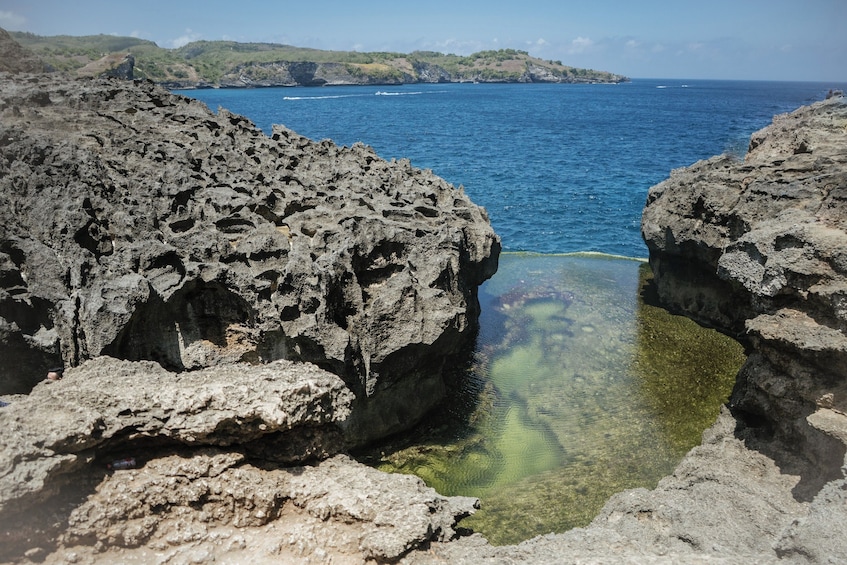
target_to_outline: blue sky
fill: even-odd
[[[419,49],[464,54],[485,49],[512,48],[525,50],[541,58],[559,60],[568,65],[605,70],[637,78],[687,78],[783,80],[847,81],[847,0],[484,0],[429,0],[425,2],[326,0],[297,1],[151,0],[0,0],[0,27],[46,35],[82,35],[103,33],[141,37],[172,48],[196,39],[276,42],[325,49],[408,52]]]

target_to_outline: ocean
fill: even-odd
[[[347,147],[358,141],[371,146],[385,159],[409,158],[415,167],[430,169],[456,186],[462,185],[474,202],[485,207],[506,251],[550,253],[594,252],[631,257],[646,257],[647,250],[640,236],[640,217],[649,187],[667,178],[671,170],[725,152],[742,155],[753,132],[769,124],[773,116],[822,99],[830,88],[847,89],[847,84],[784,82],[636,79],[629,83],[613,85],[527,84],[437,84],[372,87],[357,86],[177,91],[206,103],[213,111],[221,107],[246,116],[269,134],[272,124],[281,124],[314,140],[330,139]]]
[[[314,140],[329,138],[341,145],[365,142],[385,159],[409,158],[414,166],[433,170],[486,208],[504,247],[497,273],[479,289],[480,327],[473,358],[446,379],[452,388],[441,407],[412,432],[355,456],[383,470],[416,474],[443,494],[479,497],[483,508],[462,523],[496,544],[516,543],[536,535],[588,525],[612,494],[631,488],[653,488],[694,447],[728,398],[744,356],[740,343],[644,301],[650,266],[638,260],[648,254],[640,235],[641,214],[649,187],[667,178],[671,170],[725,152],[743,156],[751,133],[769,124],[773,116],[822,99],[830,88],[845,88],[843,84],[654,80],[637,80],[620,85],[468,84],[184,91],[215,110],[220,106],[247,116],[269,134],[272,124],[280,123]]]

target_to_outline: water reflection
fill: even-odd
[[[730,339],[646,303],[642,296],[650,272],[646,265],[635,261],[596,256],[503,254],[498,273],[479,290],[482,309],[479,338],[471,367],[459,376],[457,389],[438,415],[398,443],[363,457],[385,470],[415,473],[443,494],[479,496],[483,510],[461,524],[484,534],[493,543],[514,543],[539,534],[587,525],[611,494],[627,488],[652,487],[677,464],[684,453],[699,442],[701,432],[716,418],[720,404],[726,400],[743,357],[741,347]]]

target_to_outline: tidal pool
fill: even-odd
[[[415,473],[442,494],[480,497],[482,510],[460,524],[483,534],[493,544],[516,543],[533,536],[587,525],[613,493],[633,487],[653,487],[678,464],[684,454],[700,442],[702,431],[714,422],[722,403],[726,402],[744,357],[742,347],[732,339],[648,303],[650,269],[644,262],[594,255],[549,255],[502,254],[498,273],[480,288],[482,311],[476,348],[465,367],[457,368],[456,388],[440,410],[415,430],[359,457],[385,471]]]

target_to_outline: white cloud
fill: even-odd
[[[452,53],[460,55],[467,55],[489,48],[488,46],[478,41],[467,41],[452,39],[448,39],[444,41],[428,42],[423,43],[423,49],[436,51],[446,53]]]
[[[568,54],[577,54],[582,53],[589,49],[593,46],[594,42],[589,38],[582,37],[580,36],[573,40],[572,41],[568,50]]]
[[[539,39],[535,41],[535,45],[541,47],[548,45],[548,43],[545,39],[541,38],[539,38]]]
[[[26,18],[15,13],[11,11],[0,11],[0,27],[7,28],[16,28],[26,23]]]
[[[635,49],[639,47],[640,47],[640,43],[637,41],[633,39],[631,39],[626,42],[625,46],[630,49]]]
[[[183,46],[191,42],[196,41],[202,38],[201,34],[193,32],[189,27],[183,35],[175,39],[165,41],[165,44],[173,48],[178,48]]]

